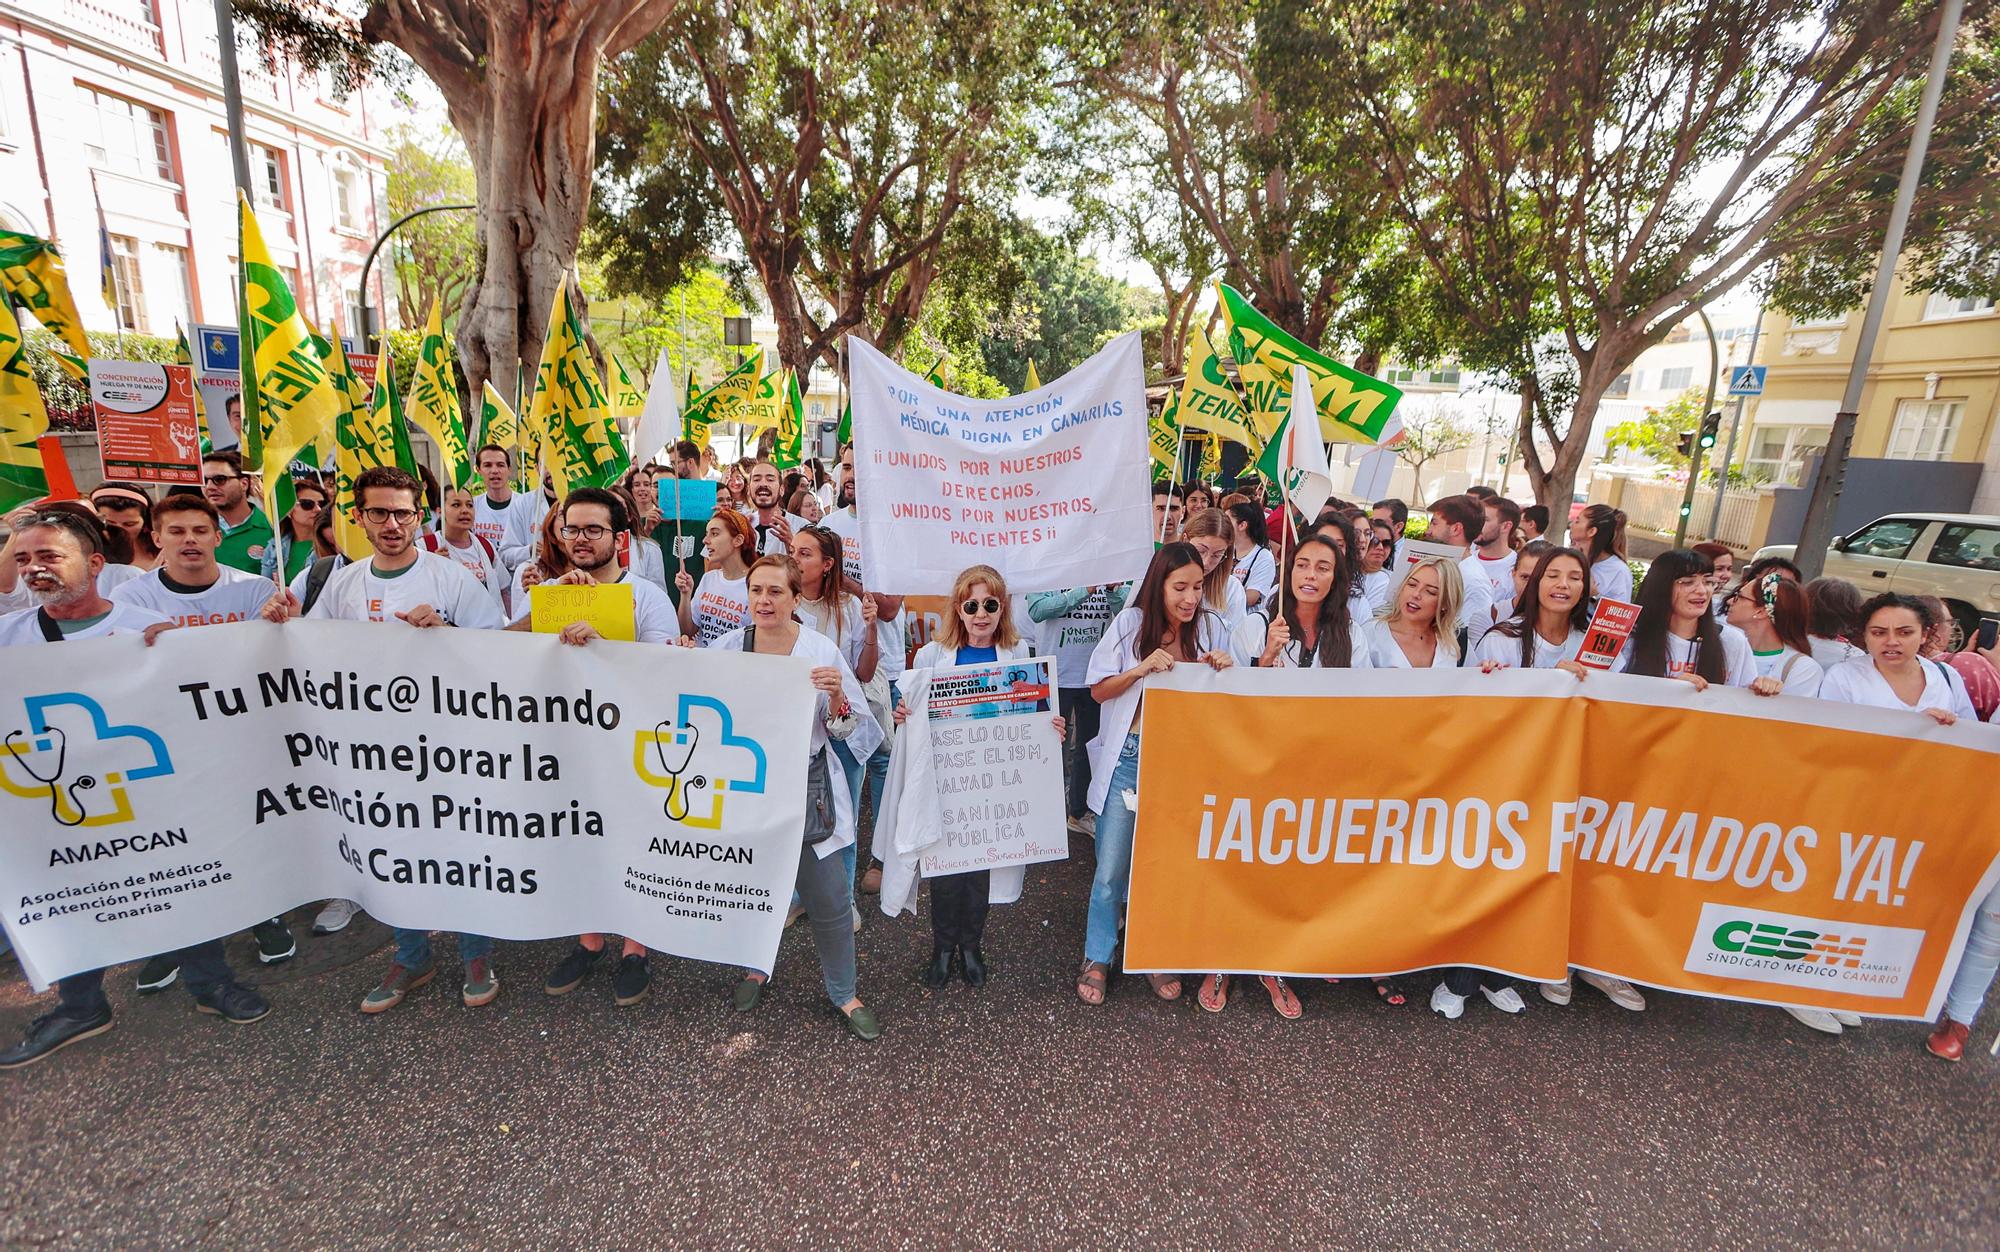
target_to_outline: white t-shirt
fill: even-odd
[[[63,643],[116,635],[143,633],[147,627],[166,621],[165,617],[137,605],[113,601],[110,612],[88,627],[63,634]],[[51,642],[44,637],[38,618],[40,610],[39,606],[0,616],[0,647]]]
[[[677,609],[666,592],[645,579],[635,578],[629,569],[621,573],[617,583],[631,585],[634,602],[636,641],[644,643],[676,643],[680,637]]]
[[[473,538],[465,548],[456,547],[440,532],[437,537],[438,549],[437,554],[448,558],[465,568],[494,599],[496,603],[504,608],[504,598],[508,593],[511,581],[504,570],[496,542],[492,554],[479,541],[479,532],[475,526]]]
[[[836,643],[850,668],[858,671],[863,650],[870,628],[863,620],[861,602],[857,596],[847,595],[843,599],[837,636],[824,601],[799,600],[799,613],[805,624]]]
[[[184,593],[166,587],[163,569],[156,569],[122,584],[109,598],[116,603],[131,604],[157,614],[183,627],[210,625],[257,619],[263,606],[277,590],[272,580],[229,567],[218,565],[218,579],[200,592]]]
[[[1904,703],[1881,675],[1871,659],[1864,655],[1827,669],[1818,694],[1821,699],[1840,701],[1887,709],[1910,711],[1941,709],[1951,711],[1961,720],[1977,721],[1977,714],[1961,681],[1956,681],[1956,672],[1947,664],[1926,659],[1918,660],[1925,682],[1924,691],[1914,705]]]
[[[1823,673],[1831,672],[1834,667],[1853,659],[1865,657],[1865,650],[1845,640],[1809,636],[1812,657],[1821,667]]]
[[[1824,676],[1824,669],[1814,658],[1789,647],[1782,646],[1777,650],[1767,653],[1752,651],[1755,677],[1776,679],[1782,682],[1782,695],[1808,698],[1817,696]]]
[[[1739,628],[1724,623],[1718,624],[1725,660],[1725,685],[1740,687],[1748,686],[1757,676],[1754,656],[1747,637]],[[1698,638],[1682,638],[1669,631],[1666,638],[1666,678],[1695,673],[1698,663]],[[1629,637],[1612,666],[1614,672],[1628,672],[1634,648]]]
[[[1364,634],[1376,668],[1393,669],[1412,669],[1417,668],[1398,643],[1386,622],[1376,619],[1367,624]],[[1455,668],[1460,659],[1445,646],[1445,636],[1441,632],[1429,668]]]
[[[1495,623],[1494,603],[1495,585],[1481,568],[1482,563],[1477,556],[1466,556],[1459,564],[1464,596],[1459,615],[1459,624],[1466,630],[1467,646],[1476,653],[1478,644]],[[1509,601],[1511,604],[1511,581],[1509,587]]]
[[[475,515],[472,532],[484,537],[494,546],[502,564],[510,573],[532,557],[540,536],[540,529],[550,507],[542,492],[512,493],[505,506],[496,508],[485,493],[474,498]]]
[[[1266,610],[1258,609],[1250,612],[1242,624],[1232,635],[1235,659],[1240,664],[1258,664],[1268,640],[1270,617]],[[1368,632],[1373,620],[1367,611],[1365,600],[1350,599],[1348,603],[1350,658],[1347,668],[1368,669],[1377,666]],[[1320,668],[1317,651],[1307,655],[1300,639],[1295,636],[1281,651],[1273,667],[1281,668]]]
[[[820,525],[841,538],[843,575],[856,586],[862,586],[862,569],[860,535],[858,517],[853,509],[840,509],[827,512]]]
[[[449,558],[419,550],[417,561],[397,574],[386,578],[375,572],[373,559],[354,562],[331,574],[309,616],[316,619],[386,622],[399,621],[395,614],[408,612],[429,604],[448,624],[464,628],[493,629],[503,625],[498,602],[465,568]]]
[[[1504,667],[1520,667],[1522,654],[1520,638],[1497,631],[1488,631],[1472,651],[1472,664],[1494,663]],[[1544,669],[1554,668],[1561,661],[1574,660],[1580,651],[1585,632],[1572,629],[1561,644],[1551,643],[1536,632],[1534,636],[1534,660],[1531,668]]]
[[[1394,579],[1389,569],[1385,568],[1371,573],[1363,574],[1360,580],[1361,588],[1373,614],[1379,615],[1387,610],[1391,594],[1394,588]]]
[[[691,612],[696,628],[697,647],[714,647],[728,633],[749,623],[749,606],[747,592],[747,574],[734,579],[725,578],[718,569],[707,569],[697,585],[692,599]]]
[[[1600,599],[1606,598],[1626,602],[1631,602],[1634,585],[1631,570],[1624,560],[1613,554],[1607,554],[1591,566],[1590,573],[1591,589],[1594,597]]]
[[[1259,592],[1266,599],[1274,595],[1277,583],[1276,559],[1267,547],[1257,546],[1248,554],[1235,560],[1234,577],[1246,590]]]
[[[664,593],[667,589],[664,554],[657,541],[635,535],[632,541],[630,570],[642,580],[656,587]]]
[[[1479,553],[1475,547],[1467,563],[1461,565],[1462,572],[1469,572],[1467,566],[1475,569],[1491,583],[1493,617],[1495,621],[1505,621],[1513,615],[1513,577],[1519,554],[1511,549],[1499,558],[1489,558]]]
[[[781,536],[774,523],[769,530],[758,533],[759,521],[753,509],[748,516],[753,528],[753,538],[758,544],[758,555],[790,555],[790,542]],[[811,524],[805,518],[783,511],[783,519],[789,527],[791,535],[795,538],[800,530]]]

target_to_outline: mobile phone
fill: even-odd
[[[1996,645],[1996,633],[2000,633],[2000,622],[1992,618],[1984,618],[1980,622],[1976,632],[1977,648],[1984,650],[1990,650]]]

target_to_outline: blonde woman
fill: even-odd
[[[1465,591],[1457,563],[1441,557],[1427,557],[1414,564],[1392,596],[1388,612],[1366,626],[1365,637],[1379,668],[1451,668],[1461,664],[1455,624]],[[1447,629],[1439,630],[1439,622],[1447,623]]]
[[[1196,548],[1202,558],[1204,573],[1204,605],[1219,615],[1232,636],[1243,624],[1248,612],[1244,587],[1233,575],[1233,562],[1227,559],[1232,552],[1235,534],[1229,515],[1218,509],[1210,508],[1192,514],[1182,529],[1181,538]]]

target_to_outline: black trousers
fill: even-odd
[[[1452,994],[1468,998],[1482,987],[1498,992],[1513,985],[1513,980],[1503,975],[1490,971],[1471,967],[1453,967],[1447,971],[1443,980],[1446,987]]]
[[[1068,817],[1079,818],[1086,812],[1088,794],[1091,778],[1087,745],[1099,732],[1101,707],[1086,687],[1075,688],[1059,687],[1059,709],[1065,720],[1069,738],[1064,751],[1066,765]]]
[[[235,977],[225,957],[223,940],[215,939],[183,949],[173,955],[180,968],[180,981],[192,995],[200,996],[233,982]],[[84,1020],[110,1008],[102,988],[104,969],[97,969],[65,977],[58,981],[59,1012],[72,1019]]]
[[[980,947],[989,909],[990,871],[980,870],[928,879],[931,891],[930,915],[936,945],[975,949]]]

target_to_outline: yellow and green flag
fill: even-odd
[[[644,408],[645,390],[633,378],[625,363],[615,355],[611,353],[609,376],[607,381],[609,417],[620,424],[620,430],[633,430]]]
[[[704,450],[709,447],[711,427],[717,423],[741,421],[740,412],[755,396],[762,376],[763,353],[760,347],[730,371],[722,380],[689,403],[684,414],[686,437]]]
[[[333,494],[336,544],[350,560],[364,559],[373,553],[359,522],[353,488],[354,481],[363,470],[381,465],[396,466],[394,434],[377,426],[375,396],[383,395],[383,422],[388,422],[393,390],[393,369],[389,353],[380,354],[376,393],[367,392],[336,338],[332,344],[336,374],[347,404],[336,420],[333,436],[336,490]]]
[[[1198,471],[1199,475],[1204,481],[1212,483],[1218,478],[1221,472],[1221,451],[1222,439],[1211,432],[1205,432],[1202,438],[1202,451]]]
[[[785,394],[773,450],[773,463],[780,471],[798,467],[803,459],[804,408],[802,396],[795,371],[784,370]]]
[[[68,347],[71,353],[54,353],[65,371],[81,381],[86,376],[85,363],[91,353],[58,250],[51,242],[24,233],[0,231],[0,287]]]
[[[629,467],[629,457],[608,439],[608,398],[585,345],[583,327],[570,298],[567,278],[559,286],[550,316],[530,408],[531,421],[545,433],[556,490],[560,498],[576,487],[610,485]]]
[[[208,417],[200,388],[197,384],[193,389],[193,401],[198,423],[200,453],[205,455],[213,450]],[[189,367],[192,372],[194,364],[190,345],[181,326],[176,320],[176,363]]]
[[[239,253],[241,257],[240,352],[246,468],[261,475],[264,505],[275,529],[283,522],[277,511],[279,480],[288,478],[290,462],[324,430],[333,431],[346,402],[292,294],[270,256],[249,203],[239,190]]]
[[[1024,391],[1031,392],[1040,389],[1042,385],[1035,363],[1032,358],[1028,362],[1024,387]]]
[[[1259,439],[1267,443],[1289,414],[1292,367],[1303,364],[1312,382],[1314,403],[1325,440],[1376,445],[1402,396],[1401,390],[1341,364],[1300,342],[1256,310],[1245,296],[1226,284],[1216,284],[1224,319],[1229,328],[1229,346],[1236,363],[1252,421]]]
[[[730,419],[754,430],[776,429],[781,425],[784,400],[784,371],[781,367],[759,377],[750,396]]]
[[[435,299],[430,309],[407,402],[407,417],[432,438],[442,459],[444,484],[465,486],[474,480],[459,400],[452,346],[443,333],[440,305]]]
[[[26,359],[24,335],[9,301],[0,297],[0,514],[49,495],[50,488],[40,441],[49,428],[45,406]]]
[[[1185,429],[1206,431],[1242,445],[1254,455],[1262,450],[1263,442],[1204,329],[1197,325],[1189,341],[1184,368],[1185,378],[1179,394],[1179,424]]]
[[[937,360],[925,375],[926,380],[936,387],[942,390],[949,390],[946,381],[945,366],[949,353],[941,353]]]
[[[1156,479],[1177,476],[1175,469],[1179,453],[1180,431],[1178,419],[1179,399],[1176,393],[1169,392],[1158,413],[1149,420],[1148,427],[1149,443]]]
[[[519,419],[489,379],[483,384],[479,441],[481,446],[496,445],[512,453],[519,447],[521,433]]]

